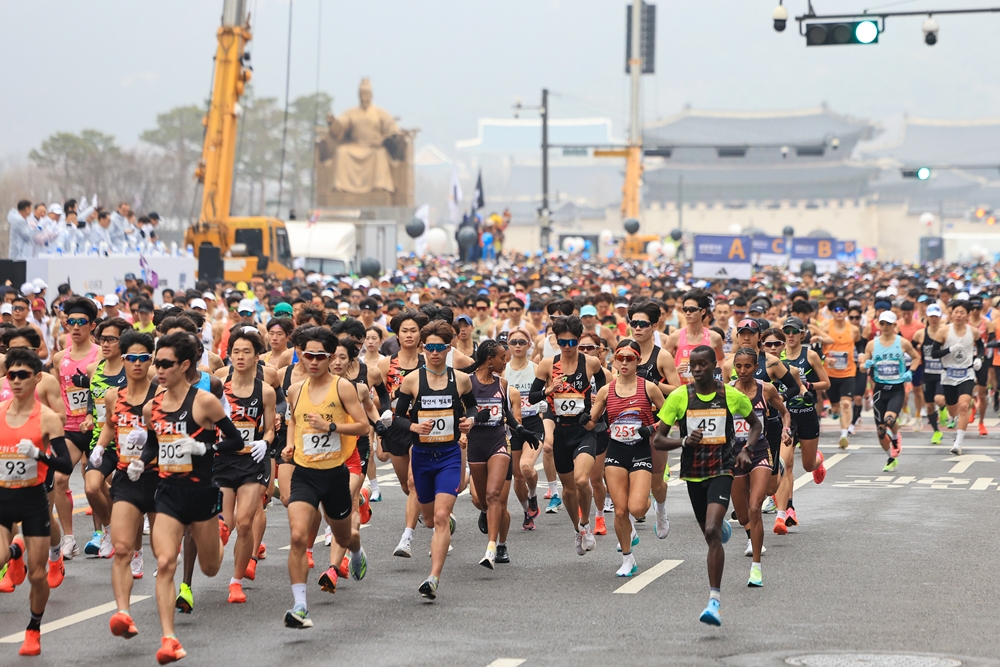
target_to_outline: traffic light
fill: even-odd
[[[901,170],[901,173],[904,178],[915,178],[922,181],[930,179],[931,173],[931,169],[928,167],[920,167],[915,169],[905,169]]]
[[[872,44],[878,42],[879,30],[877,22],[873,20],[863,20],[859,21],[835,23],[818,23],[806,24],[805,35],[809,46],[856,44]]]

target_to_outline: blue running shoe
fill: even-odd
[[[721,617],[719,613],[720,603],[718,599],[710,599],[708,605],[700,616],[700,621],[706,624],[717,626],[721,626]]]
[[[92,535],[92,539],[85,545],[84,551],[86,555],[97,556],[99,553],[101,544],[103,537],[103,531],[94,530]]]
[[[558,513],[559,509],[562,505],[562,501],[558,494],[553,494],[553,495],[549,502],[545,511],[545,513],[549,514],[553,514]]]
[[[723,544],[727,543],[732,535],[732,529],[731,525],[727,519],[722,522],[722,530],[721,541]]]

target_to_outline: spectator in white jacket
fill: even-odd
[[[105,210],[98,213],[97,224],[91,227],[91,232],[90,241],[93,246],[99,247],[101,243],[106,243],[109,252],[113,252],[120,251],[125,241],[125,235],[124,230],[119,229],[112,223],[111,218]]]
[[[9,233],[9,258],[15,260],[25,260],[36,256],[39,247],[52,239],[31,213],[31,202],[26,200],[20,200],[17,205],[16,209],[12,208],[8,213]],[[44,217],[45,211],[44,205],[40,205],[42,217]]]

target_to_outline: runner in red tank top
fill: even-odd
[[[64,572],[62,555],[55,561],[50,561],[48,576],[45,567],[51,528],[47,492],[52,472],[70,473],[73,465],[67,449],[60,417],[35,399],[35,389],[41,377],[42,362],[33,351],[14,349],[6,357],[7,376],[13,395],[12,400],[0,403],[0,566],[8,564],[7,572],[0,586],[1,592],[11,592],[28,577],[30,582],[29,609],[31,616],[20,651],[20,655],[38,655],[40,651],[40,627],[50,590],[62,582]],[[21,523],[21,535],[13,537],[14,525]]]

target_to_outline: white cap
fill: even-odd
[[[886,295],[889,296],[897,296],[898,294],[898,290],[895,286],[891,286],[885,290]]]
[[[926,313],[928,317],[934,316],[941,317],[942,313],[941,307],[935,303],[930,304],[932,305],[927,306]]]
[[[48,287],[44,280],[40,278],[36,278],[31,281],[35,287],[37,291],[46,290]]]
[[[200,298],[191,299],[188,305],[190,309],[198,309],[207,310],[207,305],[204,299]]]
[[[378,288],[371,288],[368,292],[368,296],[382,296],[382,291]]]
[[[53,203],[48,207],[48,211],[50,214],[54,214],[58,216],[62,216],[64,212],[62,206],[57,203]]]
[[[12,314],[12,305],[9,303],[3,303],[0,307],[0,315],[4,315],[4,314],[8,315]]]
[[[955,296],[955,300],[968,300],[970,295],[966,292],[962,291],[964,292],[960,292]]]
[[[366,289],[370,287],[371,283],[370,279],[366,277],[362,277],[358,282],[358,286]]]
[[[115,306],[119,304],[120,300],[116,294],[108,294],[104,296],[104,306]]]
[[[249,299],[242,299],[239,303],[237,309],[237,313],[244,312],[256,312],[255,304],[253,300]]]
[[[350,304],[346,302],[340,302],[338,306],[338,314],[347,314],[350,309]]]
[[[933,281],[929,281],[926,285],[926,289],[935,289],[939,290],[940,286],[938,282],[931,280]]]
[[[414,293],[410,297],[410,302],[414,304],[415,305],[419,305],[420,303],[420,299],[419,294]]]
[[[216,296],[213,292],[207,291],[203,293],[202,294],[202,298],[208,300],[213,300],[213,301],[217,300]]]
[[[891,324],[896,323],[897,319],[896,315],[890,310],[888,310],[881,313],[879,317],[879,322],[885,322]]]
[[[26,282],[21,285],[20,291],[22,294],[27,295],[31,294],[32,295],[36,293],[35,286],[30,282]]]
[[[440,285],[439,286],[440,288],[446,290],[451,288],[451,284],[447,281],[441,281]],[[371,294],[370,290],[368,294]]]
[[[320,295],[324,298],[334,298],[334,293],[333,291],[329,289],[324,289],[326,290],[322,290]]]
[[[440,286],[441,281],[437,276],[431,276],[427,282],[427,286],[432,288]]]

